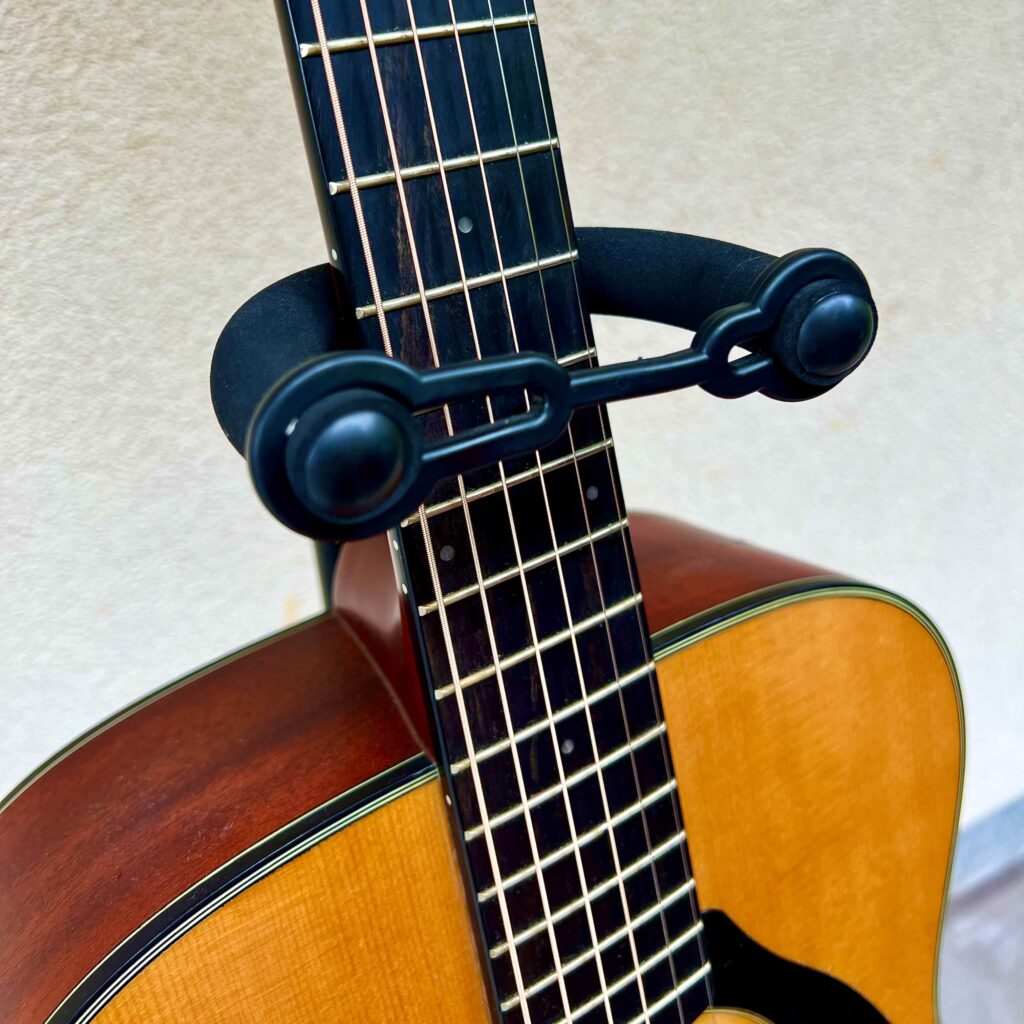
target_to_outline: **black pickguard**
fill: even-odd
[[[703,913],[707,947],[713,967],[715,1005],[745,1010],[761,1015],[774,1024],[889,1024],[880,1012],[862,996],[846,985],[830,976],[776,956],[749,937],[723,911],[711,910]]]

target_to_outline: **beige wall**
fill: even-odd
[[[1022,332],[1020,120],[1022,9],[1014,0],[745,3],[702,0],[540,0],[541,15],[577,221],[688,229],[777,252],[812,243],[843,248],[861,262],[876,290],[883,332],[867,368],[827,399],[799,408],[753,399],[727,405],[699,395],[645,401],[614,413],[626,491],[631,505],[669,512],[887,585],[921,602],[947,633],[962,670],[971,745],[965,814],[971,819],[1024,791],[1024,682],[1021,677]],[[2,397],[0,507],[3,527],[0,635],[0,791],[95,720],[172,677],[317,610],[311,552],[267,517],[251,495],[243,465],[218,432],[205,381],[212,344],[234,306],[271,279],[324,258],[270,2],[136,4],[4,0],[0,17],[0,159]],[[641,325],[600,325],[605,361],[680,344],[683,337]]]

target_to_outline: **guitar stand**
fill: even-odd
[[[810,399],[830,390],[865,360],[877,332],[877,312],[864,276],[849,258],[828,249],[804,249],[778,258],[728,243],[676,233],[628,229],[580,229],[578,274],[584,300],[591,313],[644,319],[696,332],[690,347],[672,355],[604,367],[565,368],[550,356],[527,352],[424,371],[353,346],[354,326],[341,314],[344,285],[338,270],[326,264],[296,273],[259,292],[235,313],[218,339],[211,368],[211,391],[218,420],[233,445],[246,456],[256,489],[265,505],[285,525],[320,542],[321,572],[329,572],[339,543],[387,530],[416,508],[438,480],[543,447],[562,434],[575,407],[698,386],[721,398],[760,392],[784,402]],[[531,396],[522,412],[439,441],[426,441],[420,415],[448,404],[508,391]]]

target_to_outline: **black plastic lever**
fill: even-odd
[[[699,385],[722,398],[761,392],[779,400],[804,400],[829,390],[863,361],[875,337],[875,312],[864,277],[850,259],[830,250],[801,250],[778,259],[751,254],[720,280],[720,291],[758,269],[752,280],[741,283],[746,299],[717,309],[703,320],[689,349],[656,359],[568,371],[550,357],[530,352],[421,372],[377,354],[362,352],[328,354],[303,364],[272,387],[253,414],[245,449],[256,488],[267,507],[290,528],[317,539],[341,541],[369,535],[390,527],[416,508],[440,479],[543,447],[562,433],[574,408]],[[505,392],[530,395],[523,412],[428,444],[419,415],[442,406]],[[626,301],[609,288],[603,293],[610,307]]]
[[[577,234],[581,288],[591,313],[639,318],[696,331],[713,312],[747,300],[759,275],[774,262],[775,257],[730,243],[679,233],[622,228],[579,228]],[[289,372],[310,358],[360,347],[351,326],[339,313],[336,272],[326,264],[295,273],[262,290],[241,306],[221,332],[211,365],[211,392],[216,415],[230,442],[243,453],[247,430],[260,399]],[[808,297],[822,286],[817,285],[800,298],[800,306],[809,308]],[[786,326],[799,322],[799,316],[787,315]],[[861,289],[862,297],[871,304],[869,291]],[[849,281],[838,283],[841,288],[850,289]]]

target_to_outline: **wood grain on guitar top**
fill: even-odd
[[[832,974],[870,1000],[892,1024],[933,1024],[938,944],[961,785],[962,725],[957,686],[940,645],[916,616],[884,600],[838,595],[804,600],[729,627],[663,660],[659,667],[666,718],[690,836],[694,870],[704,908],[724,909],[745,932],[778,955]]]
[[[130,985],[97,1018],[104,1024],[240,1024],[257,1021],[278,1024],[308,1024],[329,1020],[364,1024],[486,1022],[489,1013],[468,913],[449,834],[440,784],[436,779],[350,826],[239,896],[182,938]]]

